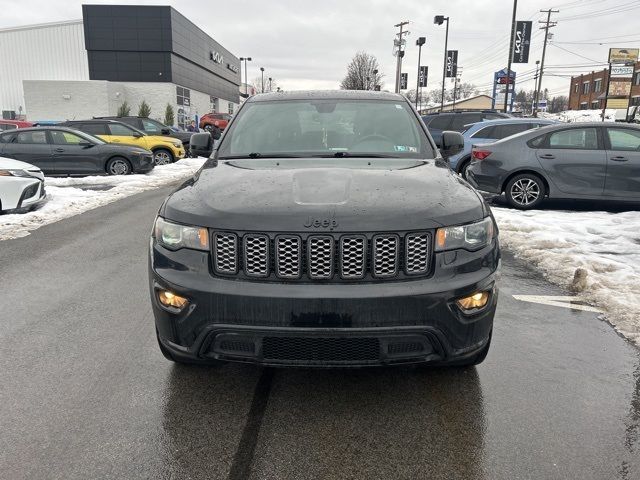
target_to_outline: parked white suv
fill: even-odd
[[[0,157],[0,212],[27,210],[34,207],[40,203],[45,199],[44,176],[40,168],[27,163],[3,157]]]

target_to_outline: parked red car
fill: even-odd
[[[209,131],[211,131],[216,127],[221,130],[225,129],[228,123],[231,118],[231,114],[217,113],[207,113],[201,117],[200,121],[199,128]]]
[[[14,120],[8,120],[0,119],[0,131],[4,131],[9,130],[20,128],[28,128],[33,126],[33,123],[24,121]]]

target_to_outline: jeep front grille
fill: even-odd
[[[214,232],[212,236],[212,248],[213,270],[216,275],[240,277],[270,281],[347,281],[362,280],[371,282],[430,275],[433,253],[431,232],[360,234],[282,234]]]

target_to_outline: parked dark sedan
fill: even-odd
[[[498,194],[505,193],[508,204],[521,209],[530,209],[539,206],[545,197],[557,198],[609,200],[640,202],[640,127],[615,123],[579,123],[553,125],[525,132],[496,142],[472,147],[472,163],[468,170],[468,177],[471,183],[480,190]]]
[[[0,134],[0,156],[11,158],[39,166],[45,174],[99,174],[122,175],[132,173],[145,173],[154,168],[153,152],[137,147],[108,143],[96,137],[73,129],[62,127],[40,127],[15,130]]]

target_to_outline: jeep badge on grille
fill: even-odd
[[[338,223],[335,217],[327,218],[322,219],[309,216],[307,220],[304,224],[304,227],[309,228],[313,227],[320,228],[328,228],[332,229],[338,226]]]

